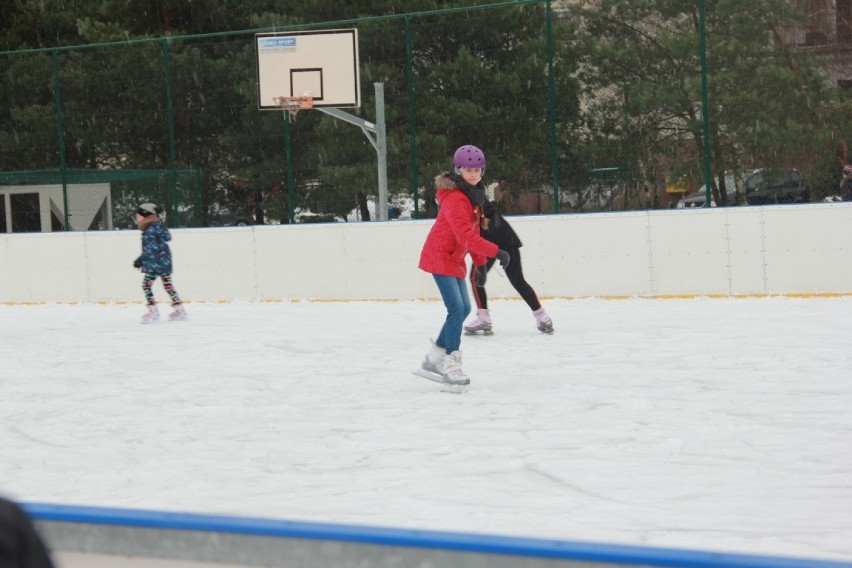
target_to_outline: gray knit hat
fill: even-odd
[[[143,203],[136,208],[136,213],[142,216],[155,215],[159,216],[162,211],[160,207],[155,204],[151,203]]]

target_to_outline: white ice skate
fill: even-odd
[[[188,316],[182,304],[174,305],[174,311],[170,313],[168,317],[170,321],[183,321],[187,320]]]
[[[421,368],[422,370],[439,375],[441,374],[438,368],[442,360],[446,355],[445,349],[437,346],[433,342],[430,349],[425,356]]]
[[[464,373],[461,368],[461,359],[462,355],[460,351],[455,351],[450,354],[446,354],[444,349],[438,347],[433,344],[432,348],[426,355],[420,369],[413,370],[414,374],[432,381],[455,387],[462,387],[470,384],[470,379]]]
[[[452,385],[466,385],[470,383],[470,379],[462,370],[461,366],[462,352],[457,350],[443,357],[438,367],[438,369],[443,378],[445,383]]]
[[[160,317],[157,305],[152,304],[147,306],[147,312],[142,316],[141,321],[142,324],[147,324],[156,323]]]
[[[477,335],[475,334],[489,335],[493,334],[489,310],[485,309],[479,309],[477,313],[477,318],[473,320],[464,326],[465,335]]]
[[[543,308],[541,308],[534,312],[536,320],[536,326],[537,330],[543,333],[550,334],[554,334],[554,329],[552,321],[549,315],[545,312]]]

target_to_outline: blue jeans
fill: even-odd
[[[465,279],[433,274],[444,304],[447,309],[447,317],[435,342],[438,347],[444,348],[447,353],[452,353],[460,348],[464,320],[471,311],[471,305],[467,290]]]

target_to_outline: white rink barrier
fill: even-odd
[[[525,276],[541,297],[630,297],[852,294],[852,203],[819,203],[815,204],[508,217],[524,243],[521,251]],[[433,220],[189,229],[173,229],[174,284],[185,301],[401,300],[439,298],[432,277],[417,268],[421,248]],[[141,274],[130,266],[142,248],[138,231],[118,231],[0,234],[0,302],[142,302]],[[488,280],[488,293],[494,297],[518,297],[507,281],[492,270]],[[160,302],[168,299],[159,284],[154,289]]]
[[[246,568],[250,567],[287,568],[375,568],[409,566],[456,568],[608,568],[633,566],[683,568],[850,568],[852,564],[829,561],[629,546],[471,534],[399,529],[150,511],[40,504],[24,504],[49,548],[58,568]]]

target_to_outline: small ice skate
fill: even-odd
[[[535,311],[534,315],[536,319],[536,326],[537,330],[543,333],[548,334],[553,334],[554,330],[553,323],[549,315],[545,312],[543,308],[539,308],[541,309]]]
[[[425,356],[420,369],[437,375],[441,374],[438,368],[442,360],[446,355],[445,349],[437,346],[433,341],[430,348]]]
[[[174,311],[169,314],[169,321],[183,321],[187,320],[188,316],[182,304],[178,304],[174,306]]]
[[[490,318],[489,310],[485,309],[480,309],[477,314],[477,318],[464,326],[465,335],[475,335],[479,334],[486,335],[493,335],[492,324]]]
[[[142,316],[141,321],[142,324],[147,324],[156,323],[160,317],[158,307],[154,304],[147,305],[147,309],[146,313]]]
[[[428,352],[421,365],[421,369],[416,369],[412,372],[416,375],[429,380],[446,385],[453,388],[452,392],[459,392],[458,389],[465,387],[470,383],[469,377],[465,375],[461,368],[461,351],[455,351],[450,354],[446,354],[444,350],[438,347],[433,344],[432,349]]]

